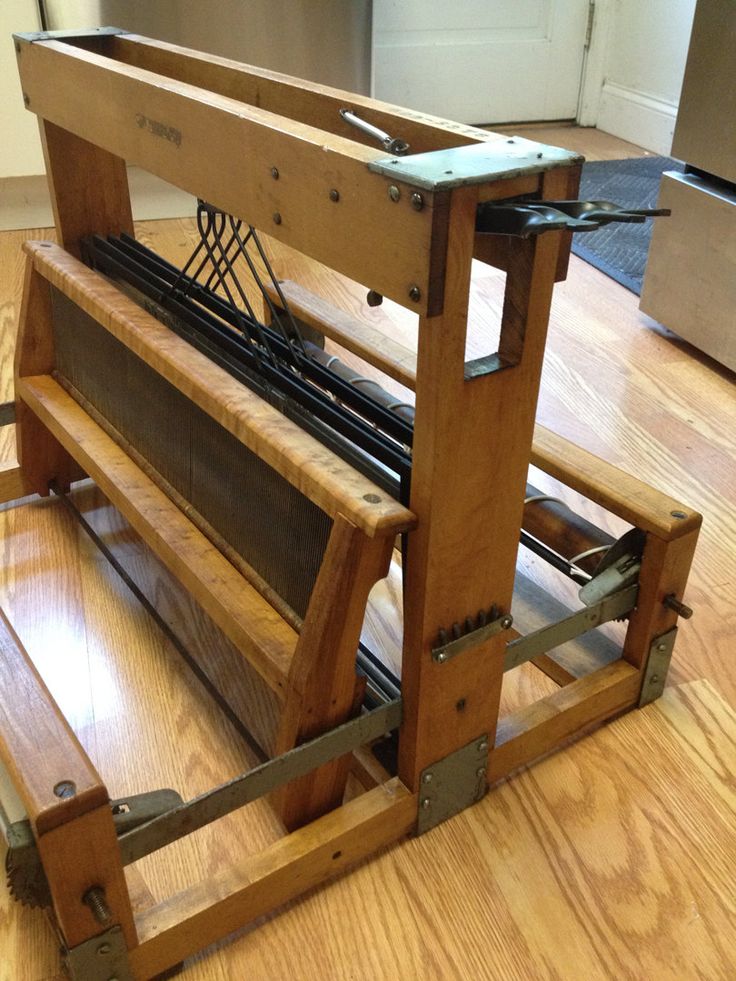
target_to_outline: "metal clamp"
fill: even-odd
[[[439,630],[437,644],[432,650],[432,658],[436,663],[443,664],[469,648],[477,646],[504,630],[509,629],[513,623],[513,616],[508,613],[499,615],[497,606],[493,606],[489,613],[479,612],[475,621],[470,618],[466,619],[464,629],[456,622],[451,629],[452,638],[451,640],[446,629]]]

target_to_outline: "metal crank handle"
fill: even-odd
[[[379,142],[387,152],[396,155],[404,155],[409,149],[409,144],[399,138],[394,138],[384,131],[357,116],[355,113],[347,109],[340,109],[339,112],[342,118],[348,123]]]

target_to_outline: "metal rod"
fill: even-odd
[[[364,744],[398,728],[402,719],[402,701],[397,699],[352,720],[170,810],[120,837],[119,842],[123,864],[127,865],[193,832],[330,761],[351,752]]]
[[[578,611],[563,619],[517,639],[507,644],[504,664],[504,672],[510,670],[604,623],[618,618],[632,611],[636,605],[639,587],[638,583],[607,597],[596,604]]]

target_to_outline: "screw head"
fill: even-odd
[[[380,306],[383,301],[383,295],[374,290],[369,290],[367,294],[366,301],[369,307],[373,307]]]
[[[487,739],[483,739],[478,743],[477,748],[479,752],[486,752],[488,749],[488,743]]]
[[[395,185],[390,185],[388,189],[388,195],[391,201],[395,203],[399,201],[401,196],[400,189]]]
[[[666,652],[667,648],[667,646],[664,642],[657,645],[657,651],[661,653],[662,653]]]
[[[422,799],[421,804],[422,809],[427,809],[431,806],[431,802],[430,798],[426,797]]]
[[[76,786],[73,781],[66,780],[62,780],[55,785],[53,789],[54,795],[61,799],[68,799],[74,797],[76,794]]]
[[[418,286],[412,285],[409,289],[408,294],[410,299],[415,302],[419,301],[421,297],[421,292]]]
[[[512,626],[513,622],[513,618],[510,614],[503,617],[501,621],[501,625],[503,629],[508,629]]]
[[[651,676],[650,682],[654,684],[656,684],[659,680],[659,675],[655,674]]]
[[[338,202],[340,198],[340,192],[334,188],[329,191],[329,197],[332,202]]]
[[[476,775],[479,777],[484,777],[486,774],[486,769],[483,767],[478,767],[476,771]]]
[[[280,175],[279,171],[275,166],[271,168],[271,175],[274,180],[278,180]]]
[[[280,213],[277,212],[273,214],[273,220],[276,225],[280,225],[282,222],[282,217]]]
[[[373,493],[369,493],[362,496],[364,500],[369,503],[376,504],[381,502],[381,497],[378,495]]]
[[[444,652],[440,652],[437,656],[437,661],[440,663],[444,663],[447,659],[447,654]]]
[[[432,782],[433,776],[432,772],[428,772],[423,775],[422,780],[424,784],[428,784]]]
[[[422,195],[418,192],[414,192],[411,196],[411,205],[414,210],[419,211],[423,209],[424,204],[424,200]]]
[[[107,943],[103,943],[97,948],[96,953],[101,956],[105,956],[109,954],[111,950],[111,945]]]
[[[687,516],[685,512],[678,510],[674,510],[670,512],[672,517],[681,520],[685,519]]]

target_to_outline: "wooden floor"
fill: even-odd
[[[659,702],[619,720],[494,789],[481,803],[419,839],[407,841],[186,965],[184,978],[319,981],[431,978],[670,979],[736,977],[736,899],[736,713],[736,612],[736,393],[733,376],[640,313],[635,296],[573,256],[568,280],[556,289],[538,416],[539,421],[705,513],[705,522],[687,597],[696,617],[681,626],[668,690]],[[55,502],[36,502],[0,512],[0,600],[114,796],[169,785],[189,797],[251,765],[250,752],[96,551]],[[129,880],[141,909],[272,842],[278,831],[265,805],[256,805],[132,867]],[[0,897],[0,981],[34,981],[55,976],[59,968],[52,937],[41,915],[13,903]],[[363,290],[281,251],[274,256],[279,274],[299,279],[408,341],[413,325],[392,305],[368,309]],[[3,400],[11,396],[8,373],[22,272],[18,247],[23,238],[50,237],[47,230],[0,234],[0,303]],[[530,137],[584,151],[592,158],[625,156],[638,150],[595,131],[535,128]],[[184,256],[192,240],[191,222],[169,221],[141,225],[139,235],[169,256]],[[480,322],[498,310],[503,278],[479,265],[474,281],[473,312]],[[125,540],[125,525],[89,487],[77,497],[111,536]],[[377,597],[370,629],[397,646],[390,636],[390,596]],[[538,682],[523,676],[510,702],[532,695]],[[0,452],[12,456],[12,430],[0,434]]]

